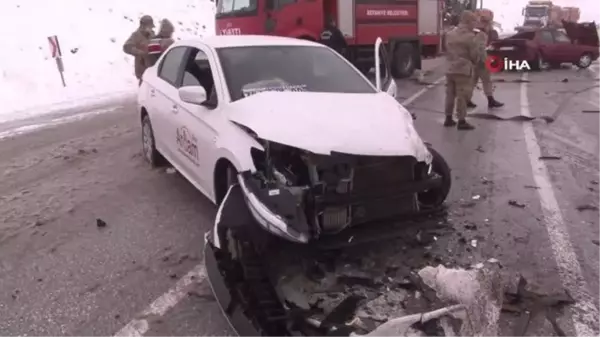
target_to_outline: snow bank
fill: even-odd
[[[175,38],[214,34],[214,3],[208,0],[179,0],[175,1],[155,0],[54,0],[50,1],[28,0],[1,0],[0,8],[5,29],[2,40],[3,49],[0,58],[0,122],[28,117],[37,114],[123,95],[133,95],[138,85],[133,73],[133,58],[122,53],[122,45],[132,31],[137,27],[139,17],[144,14],[152,15],[157,25],[161,18],[169,18],[176,26]],[[51,57],[47,36],[57,35],[63,55],[67,88],[63,88],[55,62]]]

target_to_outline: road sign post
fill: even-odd
[[[58,40],[57,35],[52,35],[54,36],[49,36],[48,39],[52,56],[55,59],[58,71],[62,81],[63,87],[66,87],[66,83],[64,77],[64,65],[62,59],[62,54]]]

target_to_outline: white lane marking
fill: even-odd
[[[205,266],[202,263],[196,266],[176,283],[174,287],[151,303],[149,307],[140,314],[138,319],[133,320],[115,334],[115,336],[142,336],[149,330],[150,325],[146,317],[152,316],[157,317],[163,316],[166,312],[186,297],[190,288],[203,282],[207,278]]]
[[[552,250],[556,261],[560,277],[564,287],[569,290],[576,302],[573,306],[572,319],[577,336],[598,336],[598,310],[594,304],[594,299],[590,294],[588,286],[583,276],[581,266],[578,261],[566,225],[553,189],[545,163],[539,159],[541,152],[538,140],[533,129],[532,123],[522,123],[528,153],[532,169],[533,177],[536,184],[543,213],[544,223],[548,232]],[[521,98],[520,102],[521,114],[525,116],[531,117],[527,92],[527,83],[522,81],[520,91]],[[528,74],[524,72],[522,79],[527,80]]]
[[[437,80],[423,88],[416,93],[404,100],[401,104],[405,106],[410,104],[430,89],[432,88],[445,79],[445,76],[442,77],[437,79]]]
[[[173,288],[153,302],[150,306],[139,315],[140,319],[135,319],[130,322],[113,336],[130,336],[141,337],[149,330],[150,326],[148,320],[143,317],[152,316],[163,316],[167,311],[173,307],[180,301],[186,297],[188,288],[194,284],[200,283],[207,277],[205,268],[203,264],[199,264],[175,284]],[[446,77],[441,77],[429,85],[419,91],[402,102],[403,105],[408,105],[414,101],[430,89],[442,81]]]

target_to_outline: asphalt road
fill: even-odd
[[[179,175],[150,169],[141,158],[140,127],[133,103],[122,102],[101,114],[0,140],[0,331],[0,335],[110,335],[135,328],[148,336],[175,335],[232,335],[201,273],[203,234],[210,229],[216,208]],[[507,105],[494,114],[507,118],[529,113],[535,117],[554,116],[553,124],[540,120],[525,122],[470,118],[478,129],[467,132],[441,127],[444,85],[427,87],[411,82],[398,83],[401,100],[411,98],[410,109],[418,114],[417,127],[421,135],[446,157],[453,170],[453,187],[448,203],[450,214],[446,222],[453,228],[428,247],[414,245],[398,259],[414,256],[426,264],[441,260],[450,265],[466,266],[492,258],[498,259],[506,271],[522,274],[539,294],[568,290],[579,302],[558,321],[569,334],[598,330],[597,311],[598,303],[598,178],[599,126],[598,113],[585,113],[581,110],[598,110],[597,64],[595,70],[579,71],[564,69],[527,75],[531,83],[519,84],[520,74],[499,74],[506,82],[496,82],[496,97]],[[545,321],[533,321],[528,334],[555,334]],[[511,319],[501,330],[505,335],[515,335]],[[477,91],[474,101],[483,107],[483,95]],[[471,113],[488,113],[486,108],[478,108]],[[198,277],[182,281],[185,274]],[[591,206],[591,210],[576,210],[582,206]],[[432,73],[430,80],[442,76]]]

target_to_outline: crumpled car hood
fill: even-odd
[[[426,146],[414,128],[411,114],[393,98],[385,93],[371,94],[352,94],[297,92],[262,92],[232,103],[228,118],[232,121],[248,128],[257,134],[259,138],[302,149],[318,154],[328,155],[334,152],[359,155],[396,156],[413,156],[419,161],[431,162],[431,156]]]

